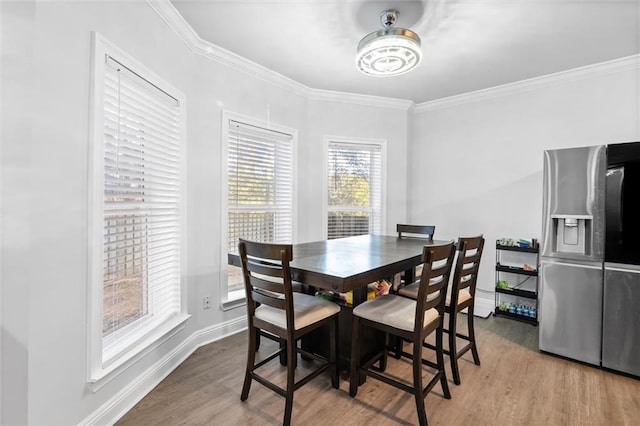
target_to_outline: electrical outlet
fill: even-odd
[[[203,299],[203,309],[210,309],[211,307],[211,303],[210,296],[204,296]]]

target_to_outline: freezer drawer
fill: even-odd
[[[625,265],[605,263],[605,271],[602,362],[603,367],[630,374],[640,376],[640,266],[634,265]]]
[[[600,366],[602,319],[603,263],[576,263],[542,258],[540,270],[541,283],[539,315],[539,348],[544,351]]]

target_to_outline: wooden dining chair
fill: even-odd
[[[474,322],[474,309],[477,279],[480,263],[485,241],[482,235],[475,237],[459,238],[456,264],[452,282],[446,298],[445,310],[448,314],[448,324],[445,329],[449,339],[448,351],[444,351],[449,355],[454,383],[458,385],[461,383],[458,365],[458,361],[464,354],[470,350],[475,364],[480,366],[480,361],[475,337]],[[461,334],[457,328],[458,315],[467,308],[466,318],[467,316],[468,334]],[[457,337],[468,342],[461,348],[457,349]]]
[[[448,287],[445,303],[445,311],[449,316],[443,331],[448,334],[448,349],[445,349],[445,354],[449,355],[453,379],[458,386],[461,382],[458,364],[458,359],[470,350],[475,364],[480,366],[480,361],[476,343],[474,325],[474,306],[478,271],[484,245],[484,239],[481,235],[476,237],[462,237],[458,239],[455,266],[453,275]],[[467,308],[467,324],[468,333],[464,334],[458,331],[457,326],[458,315]],[[400,295],[412,298],[417,297],[418,286],[416,284],[403,287],[399,292]],[[457,338],[467,341],[463,347],[458,349]],[[425,343],[428,348],[436,349],[433,345]]]
[[[433,241],[435,230],[435,225],[423,225],[401,224],[396,224],[396,230],[399,238],[423,239],[427,241]],[[420,277],[422,271],[423,265],[419,264],[409,275],[406,271],[393,279],[394,284],[391,290],[392,292],[397,294],[399,289],[403,286],[412,283],[416,281],[416,277]],[[402,344],[403,344],[401,339],[397,338],[391,344],[393,346],[396,360],[401,358]]]
[[[247,305],[248,335],[248,350],[245,377],[241,395],[241,401],[247,400],[252,381],[255,380],[285,398],[284,426],[291,423],[294,391],[330,367],[332,386],[337,389],[339,385],[337,364],[338,344],[338,314],[340,309],[337,304],[309,295],[293,291],[291,273],[289,264],[292,260],[292,245],[260,243],[240,239],[239,248],[245,286]],[[328,356],[321,356],[304,350],[297,345],[298,340],[309,333],[323,326],[329,326]],[[258,370],[269,362],[279,357],[282,353],[286,353],[286,387],[282,388]],[[277,350],[256,362],[257,344],[257,335],[266,330],[262,335],[282,344]],[[298,353],[316,364],[303,377],[295,378],[296,361]]]
[[[352,345],[350,364],[350,396],[356,397],[361,374],[371,377],[414,395],[420,425],[427,425],[427,419],[424,398],[439,381],[445,398],[450,399],[450,395],[444,365],[443,338],[443,325],[445,294],[455,251],[453,243],[447,245],[424,247],[422,258],[424,265],[420,281],[417,300],[412,299],[393,294],[385,295],[365,302],[353,308]],[[379,329],[387,335],[393,335],[413,343],[412,353],[402,351],[401,355],[412,360],[413,378],[412,383],[407,383],[387,374],[380,368],[373,366],[378,361],[382,367],[386,362],[387,352],[386,347],[367,359],[360,360],[360,346],[359,337],[363,328]],[[435,331],[436,362],[422,358],[423,341]],[[436,370],[428,384],[423,388],[423,364]]]

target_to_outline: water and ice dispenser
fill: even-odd
[[[552,252],[559,254],[563,253],[572,254],[578,254],[588,256],[591,254],[592,228],[593,217],[584,215],[550,215],[553,221],[552,234],[553,247]]]
[[[544,187],[543,206],[543,232],[541,240],[541,257],[602,262],[604,255],[604,208],[606,159],[604,146],[597,146],[545,151],[543,182]]]

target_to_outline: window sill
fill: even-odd
[[[181,314],[161,325],[155,331],[151,333],[137,345],[125,352],[107,366],[96,370],[89,377],[89,385],[92,392],[96,392],[105,385],[132,366],[138,361],[145,356],[182,330],[184,329],[186,321],[191,317],[187,314]]]
[[[228,311],[236,308],[241,307],[246,305],[246,299],[244,289],[239,291],[229,292],[227,299],[222,301],[221,305],[222,311]]]

